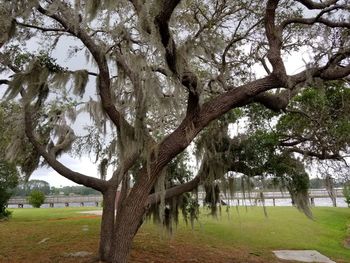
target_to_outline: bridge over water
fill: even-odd
[[[88,196],[46,196],[45,199],[44,204],[48,204],[49,206],[50,207],[54,207],[56,203],[57,204],[63,204],[67,207],[71,204],[81,204],[79,205],[83,206],[86,204],[93,204],[97,206],[102,203],[103,198],[102,195],[90,195]],[[8,206],[10,205],[14,205],[22,209],[24,205],[29,205],[27,198],[23,197],[12,197],[8,202]]]
[[[46,196],[44,203],[50,207],[54,207],[56,203],[57,204],[63,204],[67,207],[71,204],[78,204],[82,206],[89,204],[91,207],[91,204],[98,206],[102,203],[103,198],[102,195],[91,195],[89,196]],[[257,201],[261,200],[263,195],[263,199],[272,199],[275,206],[275,200],[280,199],[291,199],[289,192],[273,191],[264,191],[262,192],[254,191],[242,193],[243,192],[236,192],[231,198],[226,198],[224,194],[221,194],[221,199],[225,199],[236,200],[239,202],[239,200],[250,200]],[[327,190],[323,189],[309,189],[309,195],[311,204],[314,204],[314,200],[318,198],[329,198]],[[15,206],[22,208],[25,205],[30,205],[27,199],[23,197],[13,197],[8,201],[8,205]],[[335,191],[335,197],[339,198],[343,197],[343,193],[341,188],[337,188]],[[198,195],[199,200],[204,200],[205,192],[199,192]]]

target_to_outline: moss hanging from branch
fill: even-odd
[[[78,96],[83,97],[88,80],[88,71],[86,70],[78,70],[73,73],[74,81],[74,83],[73,94]]]

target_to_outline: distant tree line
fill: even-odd
[[[91,188],[83,186],[66,186],[58,188],[56,187],[51,187],[50,190],[50,194],[53,195],[63,194],[66,195],[72,194],[79,195],[100,195],[100,192],[97,191]]]
[[[41,180],[31,180],[27,182],[22,182],[18,184],[16,188],[14,188],[12,196],[28,196],[34,191],[38,191],[43,193],[46,195],[57,195],[61,194],[66,195],[72,194],[79,195],[95,195],[100,193],[95,190],[84,186],[72,186],[56,187],[52,186],[52,188],[49,183],[45,181]]]

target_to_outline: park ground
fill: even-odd
[[[149,222],[144,224],[135,239],[129,262],[160,262],[164,263],[189,262],[213,263],[217,262],[228,263],[246,263],[281,262],[273,256],[272,251],[282,249],[315,249],[338,263],[350,263],[350,250],[344,247],[346,240],[350,241],[350,208],[313,208],[314,220],[310,220],[294,208],[290,207],[267,207],[267,218],[260,207],[230,208],[229,214],[225,208],[216,219],[208,215],[208,211],[202,209],[199,221],[193,228],[181,221],[171,236],[161,228]],[[92,208],[13,209],[13,217],[8,221],[0,222],[0,262],[92,262],[97,254],[100,216],[83,214],[77,212],[93,209]],[[70,256],[74,252],[84,251],[92,253],[88,256],[79,258]]]

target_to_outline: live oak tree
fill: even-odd
[[[101,260],[109,262],[126,262],[133,240],[150,206],[192,190],[206,179],[199,175],[186,182],[177,180],[178,184],[166,189],[168,164],[188,146],[205,127],[233,109],[256,103],[275,111],[286,110],[292,98],[312,85],[334,80],[346,80],[350,74],[349,55],[349,4],[347,0],[314,1],[310,0],[224,1],[137,0],[103,1],[24,0],[14,1],[1,0],[1,16],[0,59],[1,69],[8,77],[1,80],[0,84],[8,87],[4,98],[21,102],[24,114],[17,116],[18,130],[8,151],[9,157],[22,154],[21,145],[28,140],[33,146],[32,163],[44,162],[68,179],[100,191],[104,198],[99,255]],[[78,151],[95,152],[100,165],[101,178],[94,178],[70,169],[56,158],[73,147]],[[61,41],[74,38],[76,42],[68,51],[70,56],[80,56],[84,53],[93,65],[74,70],[68,65],[60,65],[52,58]],[[307,51],[309,59],[298,73],[290,74],[284,63],[288,54]],[[89,135],[77,136],[73,124],[76,118],[84,118],[84,111],[91,115]],[[115,216],[115,195],[120,184],[121,195]],[[112,164],[115,169],[111,178],[106,180],[106,168]],[[265,70],[265,74],[254,74],[259,64]],[[29,45],[35,40],[40,40],[39,45]],[[293,128],[299,124],[291,122]],[[92,85],[96,90],[89,90]]]

